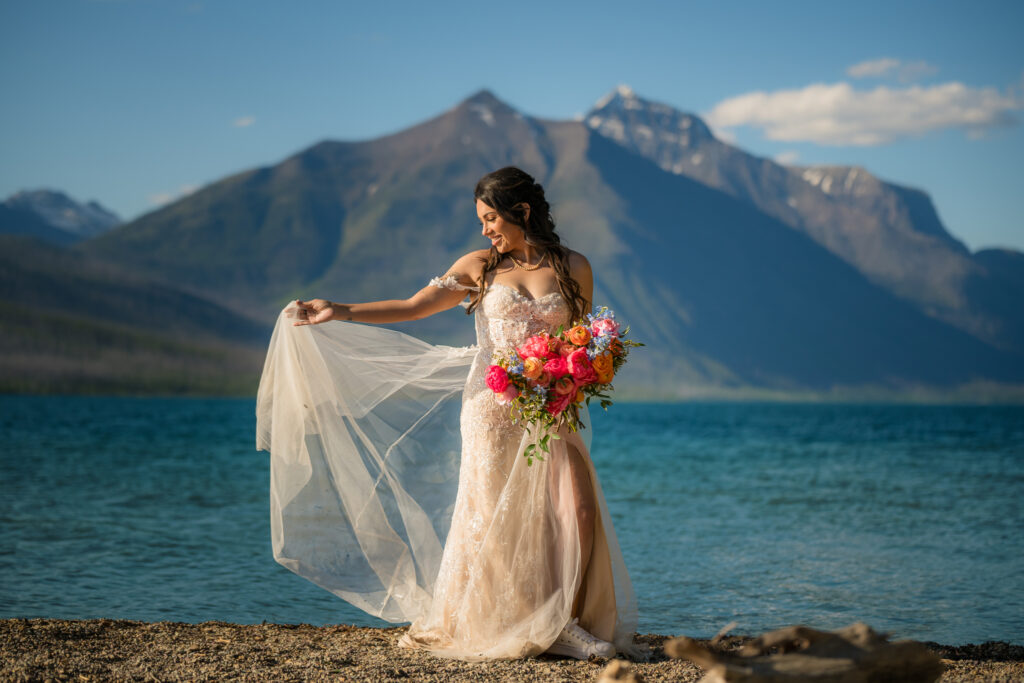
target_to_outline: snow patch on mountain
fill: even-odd
[[[472,111],[476,112],[484,123],[490,127],[495,127],[495,117],[493,111],[487,106],[480,104],[474,104],[470,107]]]
[[[87,238],[103,233],[121,223],[121,218],[92,199],[84,205],[72,199],[67,195],[59,191],[40,189],[41,190],[20,191],[10,196],[4,203],[8,207],[31,212],[53,227],[80,238]]]

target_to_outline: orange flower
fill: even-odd
[[[599,373],[605,373],[613,371],[613,357],[610,353],[606,352],[599,355],[592,360],[592,365],[595,371]]]
[[[610,369],[606,372],[597,372],[597,383],[602,384],[607,384],[611,382],[614,376],[614,369]]]
[[[529,357],[524,362],[524,367],[523,376],[528,379],[535,380],[539,378],[543,372],[544,361],[536,357]]]
[[[568,340],[575,345],[580,346],[584,346],[590,342],[591,336],[589,329],[582,325],[577,325],[569,330],[566,335]]]
[[[582,390],[578,390],[574,401],[577,403],[581,403],[584,400],[585,396],[583,391]]]
[[[624,347],[619,339],[613,339],[610,343],[608,347],[612,354],[616,356],[621,356],[624,352]]]

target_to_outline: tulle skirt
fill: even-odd
[[[530,656],[544,652],[573,615],[592,634],[614,643],[620,652],[642,657],[646,651],[633,643],[637,615],[636,602],[602,491],[589,455],[589,429],[574,434],[563,428],[545,459],[528,466],[523,453],[532,436],[510,420],[494,426],[494,397],[473,382],[474,360],[479,368],[478,348],[438,346],[386,328],[350,323],[293,327],[292,307],[283,310],[272,337],[257,399],[257,448],[271,451],[271,530],[274,557],[279,563],[372,615],[395,623],[413,622],[399,644],[469,661]],[[595,499],[593,548],[584,575],[569,458],[585,465]]]

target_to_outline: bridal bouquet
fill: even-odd
[[[573,432],[580,428],[579,405],[596,397],[605,410],[613,403],[609,395],[614,376],[626,361],[630,348],[644,344],[626,338],[630,328],[621,329],[612,312],[602,306],[595,314],[588,314],[585,320],[578,321],[567,330],[561,326],[553,336],[546,333],[529,337],[519,347],[497,352],[487,371],[486,382],[500,404],[509,406],[513,422],[524,421],[531,434],[536,428],[537,439],[526,448],[527,465],[532,464],[533,458],[543,459],[538,451],[549,452],[549,438],[559,438],[555,433],[561,424],[566,424]]]

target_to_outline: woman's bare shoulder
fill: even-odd
[[[584,276],[592,277],[592,270],[589,260],[582,254],[576,251],[570,249],[568,258],[570,271],[574,278],[579,279],[577,276]]]
[[[480,249],[469,252],[458,258],[448,270],[446,274],[452,274],[456,275],[457,279],[468,279],[469,282],[476,282],[482,274],[485,263],[489,254],[489,249]]]

